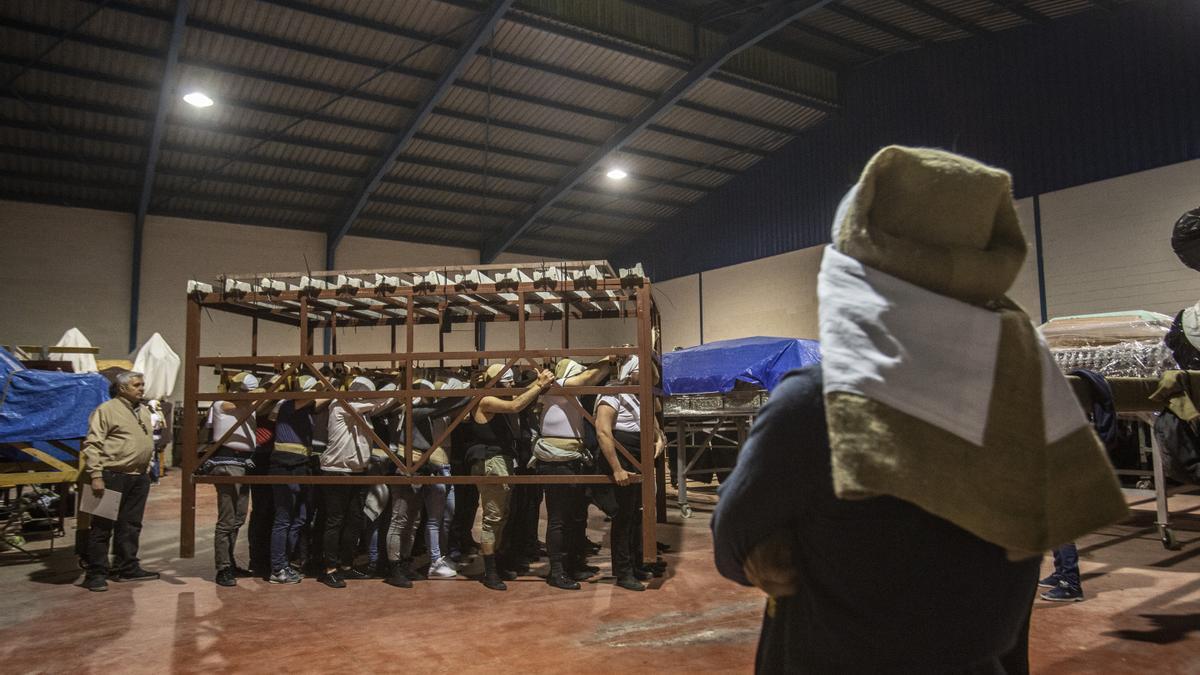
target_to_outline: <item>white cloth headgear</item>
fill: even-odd
[[[258,378],[251,373],[246,373],[240,384],[243,391],[249,392],[258,387],[260,383]]]
[[[639,373],[639,357],[636,355],[632,355],[623,363],[619,370],[618,379],[622,381],[626,381],[635,373]]]
[[[354,378],[349,388],[350,391],[376,391],[376,385],[368,378],[363,376],[359,376]]]

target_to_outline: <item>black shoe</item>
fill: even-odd
[[[641,581],[646,581],[652,579],[655,575],[651,570],[644,568],[635,568],[631,576],[635,579]]]
[[[251,570],[234,565],[231,569],[234,576],[238,578],[252,578],[258,575]]]
[[[551,574],[547,576],[547,584],[556,588],[568,590],[577,590],[581,588],[580,584],[575,580],[560,574]]]
[[[410,579],[414,581],[424,581],[428,580],[428,575],[427,570],[413,564],[413,558],[406,558],[402,563],[405,575]]]
[[[94,575],[88,574],[80,586],[92,592],[103,592],[108,590],[108,586],[107,581],[104,575]]]
[[[591,554],[597,554],[601,549],[601,543],[594,542],[585,538],[585,546],[590,550]]]
[[[390,572],[390,567],[386,560],[382,559],[369,566],[370,572],[370,577],[375,578],[384,579],[388,577]]]
[[[219,585],[225,587],[232,587],[237,585],[235,574],[232,568],[224,568],[216,572],[215,582]]]
[[[155,580],[159,579],[160,575],[156,572],[147,571],[139,566],[132,570],[120,573],[114,580],[120,582],[132,581]]]
[[[670,545],[660,541],[656,541],[656,550],[660,553],[662,553],[670,551],[672,547]]]
[[[1057,588],[1061,579],[1057,573],[1051,573],[1050,575],[1038,581],[1038,586],[1048,588]]]
[[[492,590],[503,591],[507,591],[507,585],[496,575],[485,574],[481,579],[482,584],[487,588]]]
[[[1084,600],[1081,588],[1077,586],[1073,586],[1065,581],[1060,581],[1059,586],[1039,595],[1044,600],[1058,602],[1078,602]]]
[[[331,588],[340,589],[346,587],[346,583],[337,571],[322,574],[318,579],[319,582]]]
[[[344,580],[362,580],[369,579],[371,576],[354,568],[341,568],[337,574]]]
[[[517,579],[519,575],[516,571],[504,568],[499,568],[497,571],[497,576],[504,581],[513,581]]]
[[[400,588],[412,588],[412,582],[405,572],[404,567],[401,563],[397,562],[391,564],[391,568],[384,582],[392,586]]]
[[[585,569],[578,569],[567,572],[565,575],[576,581],[585,581],[591,579],[595,574]]]
[[[616,580],[616,585],[622,588],[632,591],[644,591],[647,587],[633,576],[622,576]]]

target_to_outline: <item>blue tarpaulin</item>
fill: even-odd
[[[740,381],[772,391],[788,371],[819,363],[821,359],[818,342],[814,340],[768,337],[752,337],[715,342],[663,354],[663,388],[666,395],[701,393],[727,393]]]
[[[10,443],[69,439],[86,436],[89,416],[94,409],[109,398],[109,383],[105,377],[96,373],[82,374],[26,369],[7,351],[0,347],[0,443]]]

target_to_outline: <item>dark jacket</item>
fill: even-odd
[[[771,396],[752,428],[734,471],[720,489],[720,500],[712,521],[717,569],[727,578],[748,585],[742,566],[753,546],[782,529],[793,533],[793,555],[800,579],[798,594],[775,601],[774,617],[765,615],[757,658],[758,672],[1003,672],[1000,658],[1013,648],[1025,629],[1036,587],[1039,559],[1010,563],[1002,549],[906,502],[889,497],[843,501],[834,496],[819,366],[791,372]]]

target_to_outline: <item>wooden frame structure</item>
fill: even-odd
[[[406,438],[413,438],[413,397],[471,397],[474,401],[462,409],[431,447],[440,446],[486,394],[511,395],[515,390],[494,388],[498,376],[480,388],[433,390],[415,388],[413,371],[420,363],[495,360],[514,368],[524,362],[540,368],[538,360],[571,357],[638,356],[642,363],[650,363],[656,354],[654,326],[658,323],[649,280],[634,271],[619,279],[606,261],[588,261],[563,264],[484,265],[455,268],[406,268],[223,276],[218,284],[191,284],[187,300],[182,445],[183,449],[180,554],[187,559],[195,555],[196,485],[225,483],[268,484],[591,484],[612,482],[608,475],[538,476],[415,476],[433,451],[415,455],[407,444],[401,457],[392,451],[346,402],[395,398],[405,407]],[[399,475],[305,476],[200,476],[195,472],[227,438],[201,447],[198,405],[202,401],[277,401],[325,399],[346,407],[367,436],[397,467]],[[416,325],[481,324],[515,322],[518,342],[517,349],[458,352],[417,352],[414,346]],[[260,368],[266,365],[286,375],[312,374],[320,383],[318,392],[277,391],[274,384],[261,393],[201,392],[199,386],[200,368]],[[250,317],[253,323],[250,355],[200,357],[201,316],[208,309]],[[643,502],[643,550],[648,562],[654,559],[656,548],[654,427],[641,432],[640,449],[617,448],[640,470],[632,479],[641,483]],[[336,337],[330,354],[314,354],[314,330],[350,326],[391,328],[391,352],[337,355]],[[581,349],[570,348],[569,325],[574,319],[637,319],[635,346]],[[378,363],[401,369],[392,391],[339,391],[321,371],[319,364]],[[639,395],[642,420],[655,420],[654,383],[649,376],[631,386],[552,387],[546,393],[570,396],[623,393]],[[299,329],[296,355],[258,356],[258,321],[283,323]],[[525,330],[529,321],[563,321],[561,349],[528,349]],[[233,428],[239,426],[258,406],[248,406]],[[397,328],[404,328],[403,350],[397,348]]]
[[[24,462],[18,461],[0,463],[0,488],[40,484],[68,484],[76,482],[81,470],[80,452],[83,439],[66,439],[45,442],[75,457],[73,463],[59,458],[28,443],[0,443],[0,447],[6,447],[29,456],[32,461]]]

